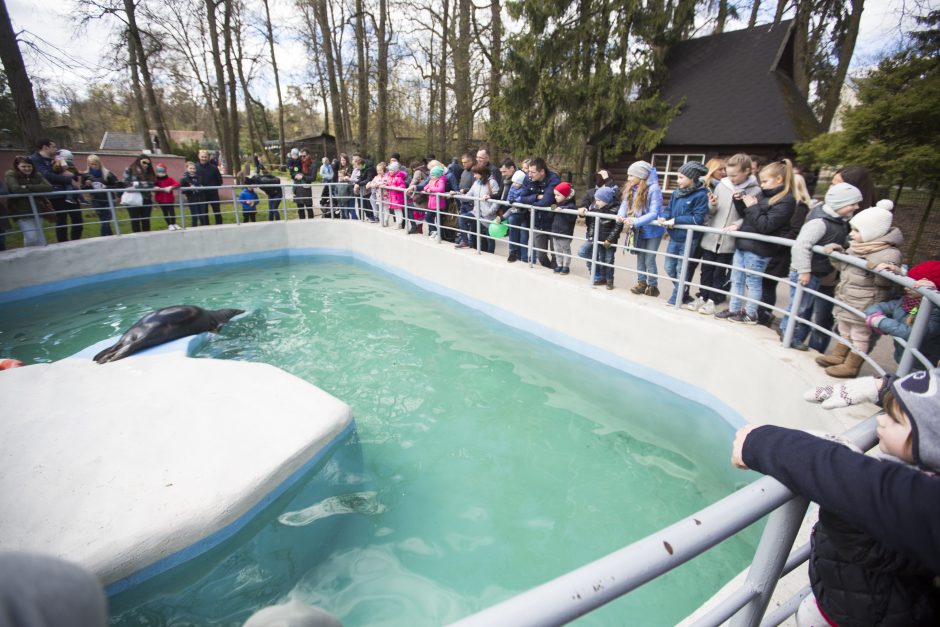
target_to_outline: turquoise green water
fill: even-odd
[[[112,600],[112,624],[128,625],[240,624],[256,608],[295,596],[335,613],[348,625],[437,625],[465,616],[617,549],[715,501],[749,479],[727,463],[733,431],[716,413],[636,378],[550,344],[365,265],[328,257],[219,266],[97,284],[0,307],[1,352],[29,363],[59,359],[121,331],[152,309],[180,303],[243,308],[250,313],[228,325],[202,348],[199,356],[269,362],[305,379],[351,404],[358,425],[358,441],[347,442],[330,462],[259,517],[251,527],[202,559]],[[756,537],[746,533],[579,622],[586,625],[670,625],[683,618],[749,562]],[[572,324],[607,324],[590,318]]]

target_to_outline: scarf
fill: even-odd
[[[680,198],[687,196],[703,187],[702,183],[700,181],[696,181],[694,185],[690,187],[684,188],[679,188],[673,191],[673,195]]]
[[[893,247],[891,243],[877,240],[872,242],[852,242],[848,250],[848,252],[857,256],[862,257]]]
[[[312,158],[308,156],[301,158],[301,168],[302,174],[306,175],[310,175],[313,162]]]

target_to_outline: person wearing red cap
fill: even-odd
[[[175,211],[175,190],[180,188],[180,183],[169,175],[166,165],[162,163],[157,163],[154,169],[156,178],[154,184],[156,190],[154,194],[154,200],[161,208],[168,230],[178,230],[180,227],[176,224]]]
[[[866,324],[873,332],[908,340],[921,303],[922,297],[919,293],[907,288],[901,298],[875,304],[865,309]],[[933,306],[931,310],[924,339],[917,348],[931,364],[937,365],[940,361],[940,308]],[[912,267],[907,273],[907,277],[915,281],[915,287],[936,290],[940,282],[940,261],[930,260]],[[894,359],[899,363],[905,349],[899,343],[895,342]],[[916,358],[912,367],[922,369],[926,367]]]

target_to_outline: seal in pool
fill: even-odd
[[[177,305],[157,310],[143,317],[120,338],[117,343],[95,355],[94,360],[99,364],[121,359],[138,351],[187,336],[209,331],[215,331],[234,316],[243,313],[243,310],[233,309],[207,310],[197,306],[187,305]]]

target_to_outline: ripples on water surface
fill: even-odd
[[[200,356],[272,363],[321,387],[352,405],[359,433],[303,485],[291,491],[232,541],[186,566],[111,600],[114,625],[240,624],[255,608],[295,596],[336,613],[346,625],[439,625],[471,613],[617,549],[722,497],[746,479],[727,463],[732,430],[715,413],[644,382],[501,325],[480,314],[361,264],[330,258],[216,266],[93,285],[1,307],[0,338],[3,354],[31,362],[56,360],[122,331],[152,309],[188,302],[209,308],[238,307],[250,312],[227,326],[201,349]],[[730,539],[717,550],[579,622],[579,624],[673,625],[747,564],[754,537]],[[612,325],[589,317],[570,324]]]

